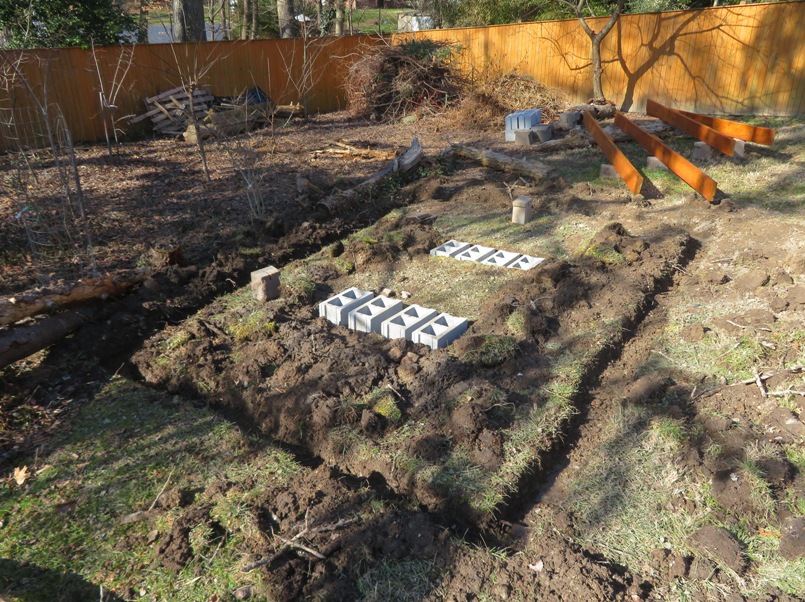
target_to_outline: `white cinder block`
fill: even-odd
[[[347,326],[349,312],[356,307],[363,304],[371,299],[374,295],[369,291],[364,291],[353,287],[319,304],[319,316],[325,318],[336,325]]]
[[[508,265],[506,267],[515,269],[528,270],[542,263],[546,259],[542,258],[539,258],[526,255],[525,254]]]
[[[439,313],[435,310],[427,308],[414,304],[385,320],[381,326],[381,334],[387,338],[392,339],[397,339],[404,338],[410,341],[413,340],[412,336],[414,331],[436,316]]]
[[[479,263],[488,265],[492,265],[500,267],[506,267],[517,259],[521,257],[522,254],[500,250],[494,253]]]
[[[471,246],[470,243],[467,243],[454,240],[451,240],[431,250],[429,255],[436,256],[441,256],[450,257],[467,249]]]
[[[488,257],[495,253],[496,249],[480,245],[474,245],[469,248],[453,256],[459,260],[481,262]]]
[[[414,342],[426,345],[433,349],[444,348],[462,335],[468,329],[468,323],[467,319],[453,316],[445,313],[441,313],[433,319],[422,326],[413,332],[413,338]]]
[[[402,301],[382,296],[378,296],[373,299],[351,310],[348,315],[348,327],[359,332],[370,332],[381,333],[381,324],[388,318],[399,312],[403,307]]]

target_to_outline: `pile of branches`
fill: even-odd
[[[371,46],[350,68],[346,88],[349,109],[353,114],[381,121],[394,120],[410,114],[428,112],[437,114],[460,99],[463,78],[449,65],[456,49],[448,43],[430,40],[410,40],[398,45]]]

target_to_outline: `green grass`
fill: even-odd
[[[53,441],[49,452],[27,463],[33,475],[21,488],[9,480],[0,484],[0,525],[0,589],[14,600],[56,600],[65,587],[76,593],[77,599],[99,599],[99,587],[120,592],[132,587],[156,599],[190,600],[226,599],[234,588],[247,584],[261,588],[259,575],[238,572],[244,561],[241,546],[258,532],[254,517],[247,510],[249,501],[271,486],[288,481],[301,469],[287,453],[268,446],[253,454],[250,445],[236,427],[204,409],[198,409],[116,377],[74,417],[71,428]],[[177,507],[149,509],[164,486],[166,492],[173,490],[198,491],[196,501],[208,501],[212,506],[211,517],[193,526],[191,538],[196,555],[176,574],[155,563],[155,549],[183,510]],[[210,483],[223,479],[232,486],[226,496],[203,493]],[[125,523],[122,517],[144,511],[141,520]],[[146,544],[150,531],[158,530],[157,541]]]

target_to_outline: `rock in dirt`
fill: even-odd
[[[735,279],[736,287],[740,290],[751,292],[767,284],[770,280],[770,276],[765,270],[753,270]]]
[[[790,289],[786,294],[785,299],[789,304],[792,308],[801,309],[805,304],[805,286],[797,286]]]
[[[745,564],[740,545],[725,529],[710,525],[702,528],[697,531],[691,536],[690,540],[694,547],[711,554],[719,560],[725,565],[740,575],[743,571]],[[693,573],[693,566],[690,571]]]
[[[247,600],[251,599],[253,592],[252,585],[246,585],[234,590],[233,594],[236,600]]]
[[[702,340],[706,333],[705,327],[700,323],[695,323],[693,324],[688,324],[681,330],[680,335],[683,340],[687,342],[698,342]]]
[[[786,310],[789,306],[789,302],[783,298],[774,296],[769,302],[769,306],[772,311],[776,313],[779,313]]]
[[[795,560],[799,558],[805,557],[805,517],[792,517],[786,519],[783,523],[779,548],[779,554],[789,560]]]
[[[794,284],[794,281],[790,274],[785,270],[781,268],[776,268],[773,272],[770,279],[770,286],[785,285],[790,285]]]
[[[787,409],[778,407],[769,413],[766,419],[774,431],[777,431],[795,437],[805,437],[805,424],[795,415]]]

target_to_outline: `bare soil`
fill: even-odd
[[[727,527],[783,533],[805,503],[805,476],[781,450],[803,445],[805,396],[777,397],[768,393],[801,389],[805,273],[796,208],[788,215],[736,199],[716,206],[683,192],[649,200],[634,198],[621,186],[586,177],[603,160],[594,149],[564,151],[545,158],[565,170],[553,186],[537,185],[466,163],[431,160],[407,180],[373,192],[352,215],[330,215],[316,203],[335,189],[349,188],[375,172],[384,161],[317,152],[336,140],[377,150],[401,150],[417,135],[431,158],[454,140],[538,158],[534,152],[501,145],[497,132],[453,131],[438,117],[395,126],[367,124],[336,115],[259,134],[272,170],[265,183],[273,214],[265,223],[250,220],[226,157],[213,153],[211,184],[203,181],[193,147],[167,139],[128,144],[112,159],[99,147],[81,148],[79,154],[101,270],[148,265],[154,274],[134,295],[93,307],[94,322],[52,349],[3,371],[1,451],[6,466],[44,441],[110,372],[119,372],[180,397],[208,403],[249,431],[286,446],[310,468],[291,489],[281,488],[252,501],[264,543],[243,550],[250,559],[271,558],[260,569],[274,599],[378,599],[358,576],[386,570],[425,574],[407,600],[672,600],[682,586],[694,599],[745,600],[732,573],[749,579],[758,564]],[[683,549],[658,541],[649,558],[628,562],[596,541],[576,504],[577,488],[604,447],[635,434],[602,428],[615,414],[634,411],[633,430],[665,420],[686,433],[672,456],[675,469],[708,486],[714,503]],[[410,303],[465,307],[471,330],[448,349],[438,350],[334,326],[318,316],[316,304],[349,286],[378,289],[412,292]],[[531,271],[502,275],[495,267],[469,266],[471,281],[493,283],[476,298],[463,298],[460,269],[427,253],[459,230],[456,215],[480,225],[490,213],[499,216],[471,242],[491,242],[506,226],[512,193],[533,195],[537,219],[517,232],[520,243],[541,251],[547,261]],[[209,484],[202,503],[177,491],[175,502],[185,513],[155,545],[155,562],[178,571],[192,554],[190,531],[201,522],[217,529],[208,501],[228,493],[224,479]],[[23,235],[12,227],[14,206],[3,204],[0,234],[7,250],[0,285],[7,294],[27,287],[49,270],[25,261]],[[301,292],[284,280],[282,298],[256,308],[245,285],[250,271],[270,263],[312,284]],[[309,525],[338,527],[309,533],[304,542],[324,559],[279,543],[275,535],[290,539]],[[701,500],[678,496],[667,510],[701,516]],[[758,467],[771,506],[742,471],[750,459]],[[784,153],[750,147],[746,167],[763,158],[786,163]],[[765,600],[795,600],[797,596],[771,585],[754,593]],[[785,540],[788,558],[802,559],[795,534]],[[167,266],[159,251],[179,249],[182,259]],[[297,173],[314,184],[307,195],[297,193]],[[720,374],[706,371],[746,349]],[[456,283],[425,285],[443,274],[455,274]],[[378,499],[393,502],[378,512]]]

